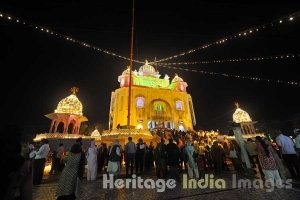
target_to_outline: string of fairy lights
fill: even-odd
[[[22,19],[6,13],[0,12],[0,19],[3,19],[13,23],[15,23],[27,26],[39,31],[43,32],[52,36],[58,37],[58,38],[66,40],[66,41],[74,43],[84,47],[92,49],[97,51],[100,52],[116,57],[126,60],[130,61],[130,58],[128,58],[124,56],[119,55],[113,52],[106,50],[103,49],[85,42],[78,40],[73,37],[62,34],[52,30],[46,27],[42,26],[26,21]],[[139,63],[144,63],[144,62],[136,60],[133,60],[134,62]]]
[[[271,83],[284,84],[295,86],[300,86],[300,82],[294,81],[275,80],[271,79],[261,78],[262,77],[245,76],[237,75],[225,73],[212,72],[201,70],[185,68],[172,66],[166,66],[162,65],[162,67],[172,69],[184,71],[190,72],[194,72],[203,74],[208,75],[216,75],[225,77],[230,78],[242,79],[247,80],[262,81]]]
[[[221,45],[229,41],[236,40],[234,39],[241,38],[249,38],[247,37],[252,36],[256,33],[266,29],[275,27],[276,25],[289,24],[297,19],[299,19],[300,15],[300,11],[298,11],[287,16],[277,19],[265,24],[249,28],[239,32],[222,38],[210,43],[205,44],[197,48],[192,49],[169,57],[157,60],[156,62],[162,62],[180,57],[208,48],[215,45]]]
[[[159,66],[164,65],[191,65],[204,64],[208,64],[227,63],[232,63],[250,61],[256,62],[259,61],[278,60],[288,59],[299,58],[300,56],[300,54],[280,54],[282,55],[263,56],[252,57],[246,58],[237,58],[227,59],[211,60],[203,61],[185,62],[177,62],[167,63],[163,62],[157,63],[154,62],[152,63]]]
[[[254,35],[254,33],[267,28],[272,27],[277,24],[287,23],[293,21],[300,16],[300,11],[288,16],[275,20],[270,23],[259,26],[253,27],[233,35],[225,37],[214,42],[206,44],[198,48],[187,51],[170,57],[158,60],[154,62],[149,62],[149,64],[152,64],[166,68],[191,72],[194,72],[209,75],[216,75],[233,78],[259,81],[263,81],[271,83],[286,84],[294,86],[299,86],[300,84],[299,82],[293,81],[275,80],[257,77],[236,75],[225,73],[212,72],[200,70],[178,67],[170,66],[173,65],[189,65],[204,64],[219,63],[232,62],[253,61],[274,60],[295,58],[300,56],[299,54],[287,54],[268,56],[260,56],[248,58],[241,58],[225,59],[206,61],[167,63],[163,62],[169,60],[179,57],[193,53],[202,49],[205,49],[213,45],[219,45],[236,38],[252,35]],[[78,40],[73,37],[63,34],[59,33],[48,28],[44,26],[37,25],[37,24],[26,21],[22,19],[6,13],[0,12],[0,19],[4,20],[29,27],[39,31],[73,43],[77,44],[81,46],[95,50],[99,52],[126,60],[130,61],[130,58],[123,56],[117,54],[82,41]],[[133,60],[133,62],[144,64],[144,62],[136,60]]]

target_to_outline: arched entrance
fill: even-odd
[[[57,132],[60,133],[64,133],[64,123],[62,122],[60,122],[57,127]]]
[[[75,126],[76,122],[75,120],[71,120],[68,127],[67,133],[73,133],[74,131]]]
[[[148,129],[159,128],[157,129],[166,128],[172,128],[173,122],[172,112],[170,104],[166,101],[159,99],[155,99],[157,100],[153,100],[150,104],[149,114],[148,119],[149,119],[147,125],[148,125]]]

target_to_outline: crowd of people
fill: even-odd
[[[276,137],[272,140],[258,136],[245,140],[242,146],[234,139],[228,139],[225,137],[221,140],[213,134],[198,134],[194,132],[169,131],[157,133],[159,140],[147,143],[141,138],[134,142],[131,136],[123,147],[117,139],[110,144],[102,143],[97,146],[94,140],[90,140],[90,146],[86,149],[82,149],[82,138],[77,139],[68,152],[61,142],[55,150],[50,151],[49,142],[47,139],[42,139],[40,143],[36,145],[30,144],[20,145],[16,145],[15,151],[20,152],[19,157],[11,162],[18,163],[9,175],[8,192],[5,199],[14,199],[15,196],[25,196],[21,199],[32,199],[32,185],[41,185],[44,172],[45,164],[50,154],[52,158],[52,165],[49,174],[59,174],[59,180],[56,195],[58,200],[65,199],[75,199],[78,193],[83,178],[85,174],[87,181],[95,181],[97,178],[97,174],[106,173],[118,177],[125,162],[126,173],[126,177],[130,177],[134,174],[141,176],[155,169],[157,178],[169,179],[170,178],[180,181],[180,174],[186,171],[189,178],[201,179],[205,174],[212,173],[216,176],[221,176],[226,171],[234,170],[234,172],[242,174],[247,167],[245,163],[246,159],[242,152],[242,148],[246,150],[253,169],[257,170],[263,180],[268,180],[272,182],[279,182],[284,183],[287,178],[300,179],[300,129],[295,129],[295,133],[298,137],[292,138],[284,134],[280,131],[276,131]]]

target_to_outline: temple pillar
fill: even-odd
[[[54,133],[57,133],[58,124],[61,122],[57,122],[59,123],[55,123],[55,128]]]
[[[52,120],[50,127],[49,133],[51,133],[52,132],[55,120]]]

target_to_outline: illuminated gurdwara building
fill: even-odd
[[[176,74],[170,83],[168,75],[161,79],[158,71],[146,61],[144,65],[140,67],[138,71],[132,71],[132,76],[131,80],[132,84],[131,88],[130,117],[130,125],[135,127],[136,129],[149,130],[156,128],[167,128],[185,131],[188,130],[193,130],[193,127],[196,123],[192,99],[191,95],[186,92],[187,83]],[[130,79],[130,68],[127,68],[118,78],[121,87],[117,89],[111,94],[111,102],[109,116],[109,123],[110,129],[114,129],[127,125],[129,85]]]

